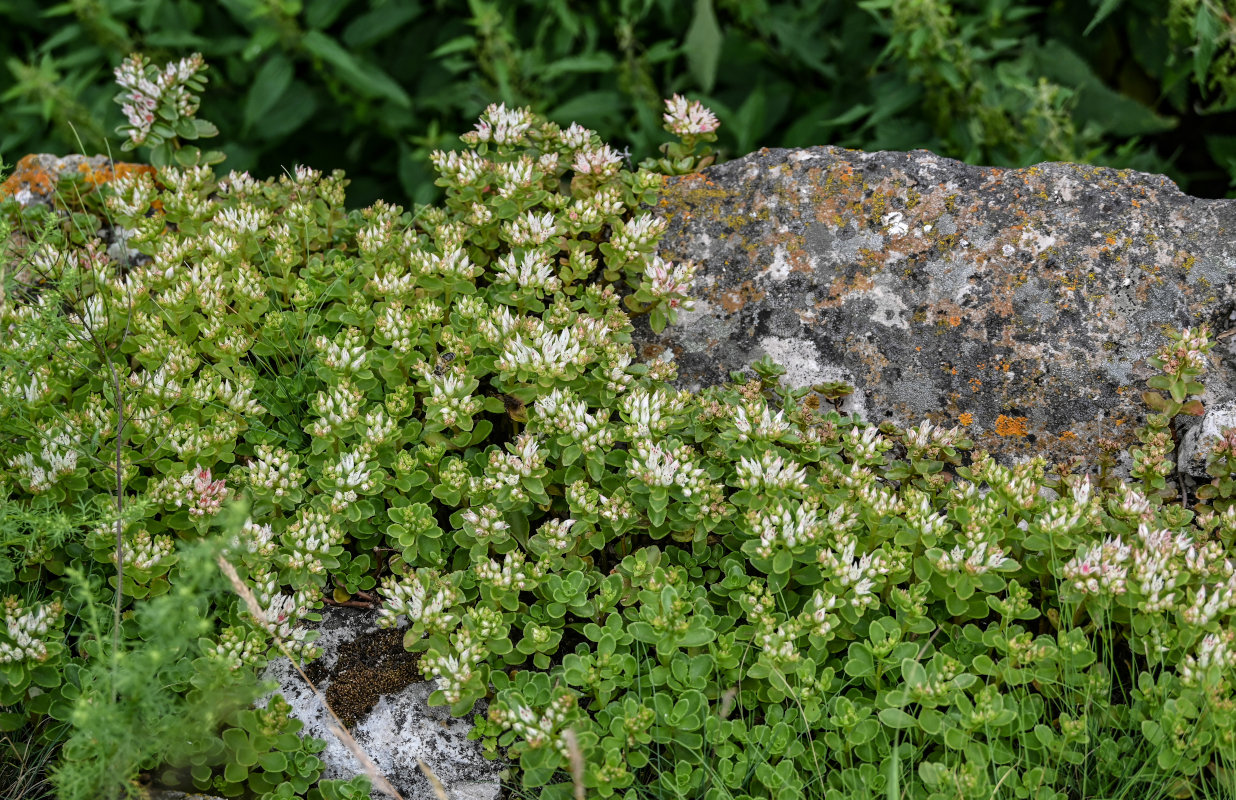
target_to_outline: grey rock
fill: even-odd
[[[1193,426],[1185,435],[1180,447],[1178,466],[1181,471],[1188,475],[1199,478],[1205,475],[1206,462],[1211,449],[1223,436],[1223,431],[1228,428],[1236,428],[1236,400],[1210,405],[1199,424]]]
[[[507,765],[483,757],[479,741],[468,741],[471,721],[453,717],[447,707],[430,707],[426,704],[434,685],[421,679],[415,668],[416,656],[403,650],[401,630],[378,630],[375,613],[349,608],[326,608],[321,622],[314,626],[322,634],[316,643],[324,655],[305,670],[348,728],[358,744],[406,800],[435,800],[436,796],[417,763],[422,759],[446,788],[450,800],[495,800],[500,794],[500,773]],[[360,763],[329,729],[331,721],[325,706],[286,659],[272,660],[263,677],[278,682],[278,690],[293,708],[292,714],[306,725],[300,734],[325,740],[323,777],[347,779],[361,773]]]
[[[1140,397],[1155,369],[1148,363],[1171,329],[1208,323],[1213,335],[1228,330],[1236,303],[1236,201],[1189,198],[1164,176],[1061,163],[1012,170],[971,166],[924,151],[863,153],[828,146],[799,150],[764,150],[693,175],[668,180],[653,210],[669,222],[659,253],[667,259],[697,261],[696,308],[658,336],[637,318],[635,340],[640,357],[676,361],[682,389],[715,385],[767,354],[789,368],[784,380],[797,387],[841,379],[858,387],[843,407],[877,423],[963,425],[976,445],[1008,463],[1039,453],[1054,461],[1094,456],[1101,437],[1127,450],[1146,416]],[[1204,404],[1236,399],[1232,350],[1218,346],[1212,354]]]

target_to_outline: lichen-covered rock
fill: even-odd
[[[1189,475],[1200,476],[1204,474],[1211,448],[1222,439],[1224,430],[1236,427],[1236,400],[1209,404],[1200,422],[1193,426],[1184,437],[1181,443],[1178,465],[1182,471]]]
[[[496,800],[500,791],[499,773],[506,765],[483,758],[479,742],[466,739],[472,726],[469,720],[453,717],[447,707],[429,707],[426,702],[434,686],[422,680],[416,667],[418,655],[405,651],[402,631],[377,629],[375,613],[349,608],[326,608],[321,623],[313,626],[322,633],[316,644],[323,649],[322,657],[308,665],[306,672],[362,748],[406,800],[433,800],[437,798],[417,762],[422,759],[440,780],[453,800]],[[285,658],[272,661],[263,678],[279,682],[279,691],[292,707],[294,716],[305,724],[301,734],[325,740],[323,779],[348,779],[362,772],[359,762],[328,728],[331,721],[324,705]]]
[[[22,206],[50,203],[63,179],[79,178],[85,188],[93,188],[123,176],[144,173],[156,174],[157,170],[151,166],[131,163],[114,162],[106,156],[98,155],[90,157],[75,155],[61,157],[49,154],[30,154],[19,160],[12,173],[0,186],[0,199],[13,195]]]
[[[1236,266],[1236,202],[1189,198],[1163,176],[1060,163],[1017,169],[977,168],[924,151],[865,153],[828,146],[801,150],[766,150],[665,183],[656,211],[670,224],[659,253],[665,258],[700,262],[694,289],[696,308],[658,336],[637,320],[636,342],[642,356],[675,359],[684,389],[716,384],[766,354],[788,367],[787,382],[799,387],[840,379],[858,387],[843,409],[857,411],[870,421],[910,425],[925,419],[944,426],[962,425],[977,445],[1008,461],[1041,453],[1052,461],[1095,454],[1100,438],[1127,449],[1144,419],[1144,380],[1156,372],[1147,360],[1165,341],[1164,330],[1208,323],[1215,335],[1230,327]],[[1227,343],[1213,350],[1204,402],[1236,398]]]

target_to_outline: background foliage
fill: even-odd
[[[1166,173],[1192,194],[1223,197],[1236,174],[1236,136],[1231,136],[1236,26],[1233,0],[1091,0],[1073,3],[1021,0],[869,0],[862,2],[739,0],[468,0],[224,0],[208,3],[189,0],[0,0],[0,52],[12,54],[0,75],[5,114],[0,124],[0,154],[10,163],[28,152],[104,152],[107,133],[122,121],[112,98],[112,71],[130,51],[140,50],[161,63],[199,50],[213,67],[203,113],[228,134],[215,144],[230,156],[222,167],[276,175],[298,163],[348,171],[351,203],[363,206],[378,198],[429,202],[438,197],[427,155],[433,148],[457,146],[453,138],[491,101],[529,107],[564,125],[575,120],[609,140],[629,143],[633,162],[651,155],[664,139],[658,114],[660,98],[686,91],[715,109],[723,124],[720,151],[728,158],[765,146],[842,145],[870,150],[925,148],[974,163],[1018,166],[1045,160],[1076,160]]]

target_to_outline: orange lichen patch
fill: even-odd
[[[964,426],[970,426],[973,422],[973,415],[969,412],[963,412],[959,418],[959,422]]]
[[[728,313],[736,313],[749,303],[761,300],[766,296],[765,292],[758,290],[751,281],[746,281],[734,290],[721,293],[716,302]]]
[[[1011,417],[1001,414],[996,419],[995,429],[997,434],[1004,437],[1026,437],[1028,430],[1028,421],[1026,417]]]
[[[88,163],[83,163],[77,168],[82,174],[84,181],[96,187],[114,180],[147,173],[153,177],[157,176],[157,168],[147,165],[128,163],[117,163],[109,167],[105,165],[96,169]]]
[[[55,175],[49,174],[42,166],[42,161],[38,155],[32,154],[24,157],[18,162],[12,175],[0,185],[0,195],[8,197],[16,194],[23,189],[29,190],[32,194],[43,196],[50,194],[58,179]]]
[[[970,389],[975,393],[979,392],[982,386],[982,381],[977,378],[971,378],[969,381]]]
[[[20,160],[11,176],[0,187],[0,197],[14,196],[24,205],[49,201],[62,178],[73,178],[81,181],[77,185],[89,191],[119,178],[142,174],[157,175],[157,170],[147,165],[113,162],[102,156],[87,158],[80,156],[59,157],[45,154],[30,154]]]
[[[1065,431],[1059,434],[1059,440],[1066,441],[1071,439],[1075,439],[1077,435],[1072,431]]]

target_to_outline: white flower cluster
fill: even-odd
[[[341,513],[358,499],[358,495],[371,492],[377,484],[375,470],[368,462],[369,452],[363,450],[341,453],[338,460],[327,465],[324,470],[324,477],[333,484],[334,494],[330,502],[331,513]]]
[[[573,233],[596,230],[604,219],[621,215],[626,207],[618,190],[611,186],[605,186],[591,195],[574,198],[565,210],[565,215],[561,222]]]
[[[491,142],[497,145],[521,145],[526,143],[528,130],[535,120],[529,109],[507,109],[505,104],[491,104],[484,110],[473,132],[462,135],[461,139],[468,144],[477,144],[481,142]]]
[[[573,512],[579,515],[597,515],[612,526],[622,526],[636,518],[633,505],[620,493],[610,497],[602,495],[594,488],[590,487],[587,482],[582,480],[568,485],[566,492],[566,497]]]
[[[566,519],[553,519],[543,524],[538,531],[539,535],[543,536],[547,545],[552,551],[561,552],[567,552],[574,544],[577,538],[571,534],[571,529],[578,521],[568,518]]]
[[[625,435],[634,440],[663,434],[682,422],[681,414],[691,402],[691,394],[685,391],[675,391],[659,388],[651,392],[643,388],[638,388],[625,395],[620,402],[620,410],[623,417],[628,423],[624,428]]]
[[[143,397],[155,403],[172,404],[182,396],[183,388],[175,379],[175,374],[165,365],[161,365],[154,373],[146,372],[131,374],[128,379],[130,386],[141,391]]]
[[[1154,517],[1154,510],[1148,498],[1140,491],[1127,483],[1122,483],[1119,488],[1120,498],[1113,498],[1108,501],[1108,509],[1113,516],[1125,519],[1134,519],[1146,523],[1153,521]]]
[[[452,427],[462,418],[470,418],[482,409],[483,399],[470,394],[478,385],[477,380],[450,373],[437,375],[426,365],[421,365],[420,372],[431,393],[424,401],[426,419],[440,422],[443,427]]]
[[[943,572],[963,573],[972,576],[981,575],[1005,565],[1007,560],[1004,551],[997,542],[974,536],[961,537],[961,542],[935,560],[934,565]]]
[[[38,494],[45,492],[61,479],[73,474],[76,470],[79,454],[80,436],[65,430],[45,433],[37,462],[34,454],[29,452],[13,457],[9,465],[16,469],[20,478],[25,481],[31,493]]]
[[[1226,580],[1207,586],[1201,586],[1193,596],[1191,604],[1183,610],[1182,615],[1187,622],[1201,626],[1209,623],[1221,615],[1229,613],[1236,605],[1236,573],[1230,573]]]
[[[485,542],[496,536],[504,537],[510,526],[503,518],[501,513],[491,505],[480,505],[464,511],[462,515],[463,527],[468,534],[481,542]]]
[[[909,459],[936,459],[942,451],[953,446],[965,436],[962,428],[956,427],[946,430],[937,426],[925,419],[919,426],[911,428],[906,431],[907,455]]]
[[[666,130],[678,136],[690,136],[713,133],[720,125],[714,113],[696,101],[689,101],[676,93],[672,98],[665,100],[666,109],[663,118]]]
[[[648,260],[644,270],[641,286],[655,299],[665,300],[670,308],[681,308],[688,311],[694,309],[694,301],[690,296],[690,286],[698,267],[695,263],[686,262],[676,265],[657,256],[652,256]]]
[[[122,548],[125,567],[142,570],[148,570],[157,566],[166,558],[172,555],[175,548],[171,537],[163,535],[152,536],[147,530],[140,530],[132,536],[130,541],[124,542]],[[116,554],[113,550],[111,554],[112,563],[116,562]]]
[[[437,172],[444,178],[450,180],[452,184],[462,187],[475,183],[492,169],[493,163],[472,150],[454,151],[446,151],[436,150],[431,153],[431,160]]]
[[[438,688],[449,704],[461,701],[463,688],[473,676],[475,667],[487,657],[489,651],[473,632],[465,627],[452,633],[451,640],[453,652],[444,654],[434,650],[427,651],[420,659],[420,670],[426,678],[435,680]]]
[[[313,657],[312,641],[317,635],[298,623],[314,602],[314,590],[302,589],[290,595],[283,594],[280,589],[280,582],[274,573],[260,569],[251,576],[254,583],[253,591],[257,603],[259,616],[255,620],[259,627],[273,637],[283,642],[289,651],[307,659]]]
[[[443,231],[443,237],[446,241],[441,255],[432,251],[417,247],[406,253],[410,264],[417,273],[429,277],[435,277],[453,280],[470,281],[483,273],[483,268],[472,262],[463,248],[449,240],[462,237]]]
[[[536,429],[549,435],[567,435],[585,454],[600,449],[608,449],[614,441],[614,434],[608,425],[610,414],[608,410],[598,411],[595,415],[588,412],[588,405],[568,389],[555,388],[552,392],[539,398],[534,405],[534,415],[530,423],[536,425]]]
[[[794,551],[813,544],[828,532],[828,526],[818,516],[819,505],[808,502],[787,505],[779,501],[762,509],[749,511],[746,518],[752,535],[759,537],[757,553],[761,558],[770,558],[775,551],[783,549]],[[839,508],[834,511],[839,519],[844,510]]]
[[[782,411],[773,412],[766,400],[762,399],[758,402],[748,402],[733,407],[733,424],[739,442],[745,442],[754,439],[771,443],[780,439],[791,430],[791,426],[785,419]]]
[[[513,452],[504,452],[498,449],[490,451],[488,465],[485,474],[475,482],[482,491],[493,491],[509,487],[511,499],[517,503],[527,500],[526,491],[519,485],[522,478],[542,478],[548,473],[545,466],[546,454],[541,450],[539,439],[526,431],[519,435],[513,445],[507,444]]]
[[[380,337],[380,341],[399,353],[405,355],[412,352],[415,342],[419,336],[419,325],[415,314],[400,303],[394,302],[384,308],[375,321],[375,328]],[[399,294],[390,287],[378,286],[376,278],[373,283],[380,295],[389,296]]]
[[[384,407],[377,405],[365,412],[362,422],[363,427],[362,438],[365,446],[372,450],[389,441],[395,433],[398,427],[396,421],[391,418]]]
[[[702,468],[695,466],[693,449],[688,446],[668,443],[656,444],[646,440],[636,441],[634,453],[628,458],[626,469],[629,476],[650,487],[668,487],[677,485],[682,488],[685,495],[689,498],[693,491],[706,489],[706,474]]]
[[[0,664],[28,660],[43,661],[47,656],[46,642],[42,639],[59,619],[63,610],[59,600],[37,606],[26,612],[16,596],[8,596],[3,601],[4,618],[7,641],[0,640]]]
[[[135,146],[144,143],[157,119],[156,113],[165,102],[170,102],[180,116],[193,117],[198,107],[199,99],[188,91],[185,84],[206,68],[202,55],[198,53],[169,64],[150,78],[147,74],[152,72],[146,59],[138,52],[127,57],[114,71],[117,84],[128,92],[123,96],[122,109],[129,123],[128,136]]]
[[[421,569],[402,576],[391,575],[383,580],[380,591],[385,601],[379,612],[378,625],[384,628],[396,627],[401,616],[418,625],[427,633],[441,633],[450,629],[457,620],[449,611],[460,600],[460,594],[453,586],[442,580],[437,570]]]
[[[892,569],[892,563],[887,554],[881,551],[857,556],[857,538],[849,532],[839,535],[833,545],[820,551],[818,560],[825,574],[841,586],[852,589],[851,605],[857,608],[874,605],[878,600],[872,594],[875,578],[888,574]]]
[[[617,174],[623,159],[623,155],[608,145],[603,145],[599,147],[581,150],[576,153],[571,167],[578,173],[600,177],[611,177]]]
[[[335,372],[346,375],[353,375],[363,369],[368,354],[363,336],[358,329],[349,327],[333,341],[329,340],[324,336],[319,336],[315,341],[315,347],[321,355],[323,363]]]
[[[254,460],[244,471],[245,478],[251,487],[270,493],[277,497],[282,497],[300,486],[304,479],[304,474],[301,469],[292,467],[292,452],[266,444],[261,444],[256,447]]]
[[[495,265],[498,271],[494,281],[502,285],[513,285],[523,290],[533,290],[545,293],[557,292],[563,286],[555,271],[551,252],[547,249],[539,248],[526,251],[520,259],[512,252],[498,259]]]
[[[950,530],[946,512],[937,512],[933,510],[931,497],[917,488],[911,486],[904,489],[902,503],[906,520],[919,538],[930,541],[937,540]]]
[[[194,468],[178,475],[169,475],[154,483],[147,492],[148,498],[154,502],[179,507],[187,507],[191,515],[201,517],[211,516],[219,511],[226,496],[226,478],[213,479],[211,470],[196,464]]]
[[[906,509],[904,501],[895,490],[875,479],[874,475],[866,468],[846,465],[843,481],[852,492],[857,502],[869,508],[878,518],[905,513]]]
[[[353,421],[358,417],[363,399],[363,394],[348,379],[343,378],[328,392],[318,392],[311,404],[319,418],[309,426],[309,430],[314,436],[327,437],[337,432],[345,425]]]
[[[1138,545],[1132,549],[1132,580],[1139,595],[1138,608],[1148,613],[1164,612],[1172,608],[1176,599],[1176,590],[1181,578],[1180,555],[1190,550],[1192,543],[1191,538],[1186,534],[1163,529],[1152,529],[1143,521],[1137,531]]]
[[[237,557],[256,556],[258,560],[267,560],[274,555],[276,548],[275,533],[273,527],[268,524],[258,524],[251,518],[246,518],[242,528],[225,543],[225,557],[231,560]]]
[[[1100,595],[1119,595],[1125,593],[1127,586],[1126,581],[1131,548],[1118,536],[1108,538],[1103,542],[1079,549],[1071,560],[1064,565],[1063,576],[1072,582],[1074,588],[1085,594]]]
[[[144,215],[157,195],[157,190],[150,174],[146,172],[117,176],[110,184],[112,191],[105,200],[108,210],[119,217],[134,220]]]
[[[1187,686],[1201,686],[1210,680],[1215,688],[1222,688],[1228,685],[1226,674],[1236,667],[1236,631],[1228,629],[1216,634],[1206,634],[1199,643],[1195,654],[1187,654],[1177,669],[1183,684]]]
[[[271,219],[269,211],[255,207],[248,203],[242,203],[235,207],[221,209],[215,216],[213,222],[224,230],[235,236],[243,238],[257,235],[269,224]]]
[[[982,454],[975,456],[975,464],[979,469],[975,472],[976,478],[980,473],[989,486],[1005,494],[1016,508],[1029,509],[1038,501],[1040,481],[1043,476],[1043,460],[1038,458],[1015,465],[1011,470],[997,463],[988,456],[984,459]]]
[[[534,186],[541,182],[543,175],[537,162],[527,155],[523,155],[514,161],[510,161],[497,164],[495,169],[499,182],[498,190],[500,195],[505,198],[511,198],[524,194]]]
[[[266,409],[252,398],[252,393],[255,383],[255,377],[249,373],[237,374],[235,386],[229,379],[216,383],[212,380],[210,384],[213,390],[213,394],[231,411],[242,416],[256,417],[266,413]]]
[[[485,583],[496,589],[522,591],[534,588],[544,574],[544,568],[538,563],[527,564],[525,555],[517,549],[506,554],[501,565],[493,558],[473,565],[472,570],[478,582]]]
[[[241,421],[232,416],[219,412],[204,424],[187,421],[174,425],[167,433],[167,444],[185,461],[192,460],[210,448],[235,440],[241,431]]]
[[[861,429],[857,427],[850,428],[842,438],[844,449],[856,465],[878,464],[882,462],[882,453],[892,448],[893,444],[884,438],[875,426],[868,426]]]
[[[565,692],[554,698],[542,714],[538,714],[531,708],[521,702],[512,703],[509,699],[495,703],[491,708],[489,714],[491,720],[516,733],[518,737],[532,749],[538,749],[547,746],[554,746],[564,758],[570,757],[566,742],[559,729],[576,703],[574,695]]]
[[[631,220],[619,223],[616,230],[612,233],[608,243],[614,254],[613,258],[625,263],[641,258],[654,247],[659,237],[664,233],[668,224],[665,218],[648,214],[643,214]]]
[[[797,492],[804,492],[808,489],[806,469],[791,458],[787,459],[770,450],[765,450],[758,461],[745,456],[741,456],[737,471],[738,486],[750,491],[771,490]]]
[[[550,377],[564,377],[571,365],[585,366],[593,357],[578,329],[565,329],[555,332],[541,328],[541,332],[527,340],[517,332],[508,338],[497,363],[500,370],[507,373],[528,372]]]
[[[515,247],[533,248],[544,245],[561,232],[557,224],[553,213],[549,212],[539,215],[531,210],[523,215],[504,223],[501,229],[503,238]]]
[[[214,644],[206,649],[206,654],[220,661],[228,667],[231,671],[235,671],[246,665],[254,663],[261,654],[260,644],[248,635],[247,631],[241,628],[233,627],[228,627],[219,636],[218,640]]]
[[[836,614],[831,613],[838,605],[838,598],[833,594],[826,595],[821,591],[817,589],[811,601],[805,609],[803,613],[810,625],[810,631],[816,635],[825,638],[829,637],[837,620]]]

